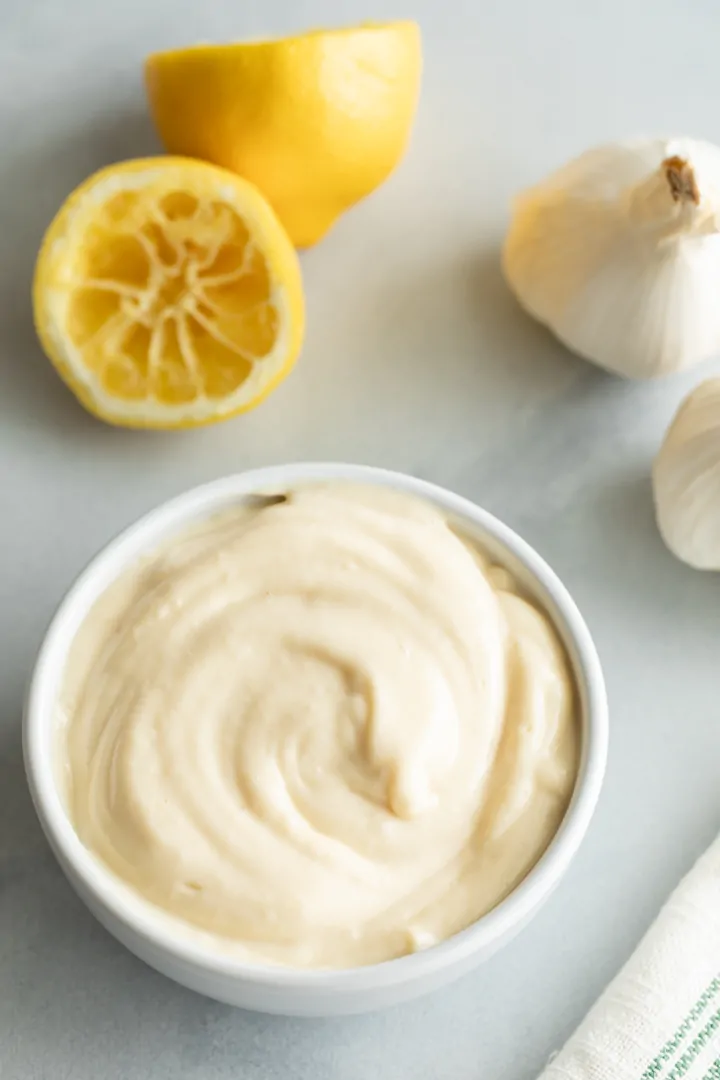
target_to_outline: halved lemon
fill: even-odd
[[[159,135],[168,152],[205,160],[230,169],[254,183],[269,200],[297,247],[315,244],[342,213],[376,189],[394,171],[406,148],[418,102],[422,62],[421,30],[412,20],[315,31],[277,40],[200,45],[153,54],[147,58],[145,69],[148,104]]]
[[[132,427],[177,428],[213,423],[258,405],[290,370],[300,350],[304,327],[304,304],[300,269],[293,245],[269,204],[252,184],[217,166],[184,158],[160,157],[122,162],[95,173],[69,196],[47,231],[36,264],[33,297],[35,324],[42,346],[66,383],[90,411],[109,423]]]

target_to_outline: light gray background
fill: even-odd
[[[416,0],[319,2],[215,0],[4,0],[0,22],[0,1070],[3,1080],[215,1080],[431,1080],[532,1080],[632,949],[669,890],[720,827],[720,579],[686,570],[664,550],[654,528],[648,475],[651,458],[678,401],[700,374],[651,385],[626,385],[575,359],[518,311],[499,275],[498,254],[511,194],[597,140],[638,133],[696,134],[720,142],[720,9],[710,0],[609,0],[591,5],[575,0]],[[21,697],[36,646],[58,599],[90,555],[137,515],[188,486],[246,467],[300,458],[341,459],[390,466],[448,485],[500,515],[541,551],[567,583],[587,617],[605,664],[611,705],[612,745],[606,788],[594,825],[569,876],[531,928],[474,975],[434,996],[384,1014],[330,1022],[297,1021],[248,1015],[194,996],[145,968],[97,927],[66,885],[39,831],[23,779],[20,744]],[[85,415],[55,377],[33,338],[29,297],[33,261],[44,228],[66,194],[96,166],[156,149],[144,107],[140,62],[147,51],[195,41],[259,35],[389,15],[416,16],[422,24],[426,59],[422,98],[411,152],[394,178],[302,259],[308,298],[308,336],[297,372],[251,416],[197,433],[158,435],[112,431]]]

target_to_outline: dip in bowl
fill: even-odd
[[[300,1015],[329,1015],[375,1008],[420,994],[467,971],[515,933],[548,896],[580,844],[599,793],[606,757],[607,717],[601,671],[589,634],[564,588],[538,556],[507,528],[468,502],[416,479],[357,466],[294,465],[239,475],[190,492],[153,512],[107,548],[73,587],[47,633],[32,680],[25,719],[26,768],[41,823],[69,880],[102,923],[142,959],[190,988],[243,1007]]]

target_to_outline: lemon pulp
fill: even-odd
[[[299,346],[301,327],[299,272],[289,239],[258,192],[235,176],[228,188],[216,183],[226,172],[202,163],[176,163],[170,167],[113,174],[83,194],[45,246],[39,262],[36,284],[36,322],[47,351],[81,398],[105,418],[120,422],[165,426],[208,422],[257,403],[285,372]],[[257,199],[265,212],[265,220],[257,220]]]

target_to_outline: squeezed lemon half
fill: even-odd
[[[269,204],[253,185],[223,168],[184,158],[160,157],[119,163],[95,173],[67,199],[47,231],[36,264],[33,297],[35,324],[42,346],[64,380],[89,410],[109,423],[133,427],[178,428],[215,422],[256,406],[289,372],[300,350],[304,328],[304,302],[299,264],[293,245]]]

